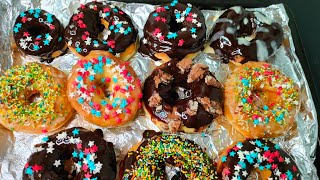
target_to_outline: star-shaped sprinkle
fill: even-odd
[[[74,136],[79,135],[79,131],[81,131],[77,128],[75,128],[72,132],[72,133]]]
[[[61,164],[61,160],[55,160],[54,164],[52,164],[56,167],[59,167]]]
[[[61,132],[63,133],[59,133],[57,136],[58,141],[59,140],[64,139],[67,137],[67,133],[65,132]]]

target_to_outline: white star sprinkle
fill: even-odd
[[[117,109],[116,112],[117,114],[121,114],[122,110],[123,109]]]
[[[181,31],[183,32],[187,30],[187,28],[182,28]]]
[[[126,92],[125,95],[128,99],[130,97],[130,93],[128,92]]]
[[[55,163],[53,164],[56,168],[57,167],[61,165],[61,161],[59,160],[55,160]]]
[[[57,139],[61,140],[59,139],[65,139],[67,137],[67,133],[65,132],[61,132],[63,133],[59,133],[57,136]]]
[[[53,39],[51,35],[48,35],[46,39],[50,41]]]
[[[92,38],[88,37],[87,38],[85,41],[85,43],[86,45],[90,45],[91,43],[91,39]]]
[[[94,145],[94,141],[89,141],[88,146],[91,147]]]
[[[242,175],[245,177],[248,175],[247,171],[243,171]]]
[[[26,41],[32,41],[32,37],[30,36],[29,35],[26,39]]]
[[[102,165],[104,164],[100,163],[100,160],[99,162],[95,164],[95,168],[96,167],[93,172],[93,174],[100,173],[100,171],[102,167]]]
[[[116,53],[116,55],[115,56],[119,58],[120,57],[120,53]]]
[[[289,164],[290,163],[290,159],[286,157],[285,156],[285,160],[286,164]]]
[[[196,34],[192,34],[192,38],[196,39],[197,37],[197,35]]]
[[[47,153],[53,153],[54,148],[50,147],[46,149],[47,151]]]
[[[146,38],[143,38],[142,42],[144,43],[142,44],[147,44],[147,42],[148,42]]]
[[[197,27],[201,27],[202,23],[198,22],[197,25]]]
[[[51,140],[48,144],[48,147],[53,147],[55,143],[54,144]]]
[[[238,164],[234,166],[235,171],[239,171],[241,168]]]
[[[193,18],[197,18],[198,15],[195,13],[193,14],[192,15]]]

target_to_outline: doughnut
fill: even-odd
[[[246,137],[257,138],[272,138],[287,134],[288,131],[293,129],[296,125],[294,118],[298,110],[299,104],[299,92],[298,87],[293,80],[283,74],[278,70],[272,67],[270,64],[262,62],[248,62],[235,69],[233,73],[228,78],[225,83],[224,100],[224,114],[233,127]]]
[[[67,81],[67,76],[61,71],[53,67],[37,63],[29,63],[25,65],[13,67],[5,72],[5,75],[0,77],[0,123],[7,128],[14,131],[19,131],[29,133],[41,133],[56,130],[66,123],[73,115],[74,111],[67,99],[66,89]]]
[[[190,4],[187,5],[179,3],[175,0],[172,3],[157,7],[155,11],[150,14],[143,29],[144,35],[140,42],[140,47],[138,51],[143,55],[148,56],[155,60],[160,60],[165,62],[174,59],[192,58],[202,49],[206,39],[206,28],[205,19],[201,11]]]
[[[72,16],[68,25],[65,31],[65,39],[70,50],[76,55],[81,58],[85,58],[89,55],[95,54],[95,51],[101,50],[110,52],[123,60],[127,60],[135,53],[136,49],[137,32],[129,16],[117,7],[105,2],[91,2],[85,5],[81,5],[76,12]]]
[[[174,168],[176,172],[173,179],[214,179],[218,177],[214,163],[204,150],[192,141],[183,138],[176,135],[168,135],[153,131],[145,131],[143,134],[143,140],[132,148],[121,163],[120,168],[120,178],[124,180],[143,179],[167,179],[167,175],[164,170],[168,167]]]
[[[68,129],[54,134],[50,136],[46,136],[42,138],[42,142],[34,147],[35,151],[29,158],[23,170],[23,180],[55,179],[73,179],[98,180],[96,179],[113,180],[116,178],[117,168],[115,154],[113,144],[104,140],[102,130],[98,129],[93,132],[79,127]]]
[[[224,152],[218,164],[218,174],[222,175],[221,179],[225,180],[230,179],[247,179],[254,171],[260,174],[260,178],[253,178],[256,179],[261,179],[265,180],[269,179],[290,180],[300,180],[301,178],[299,170],[295,162],[286,152],[281,149],[279,145],[266,140],[260,139],[248,139],[242,142],[240,141],[235,143],[229,148]]]
[[[211,45],[205,51],[217,54],[224,62],[234,61],[240,63],[244,63],[248,61],[264,61],[274,54],[281,45],[283,41],[283,30],[280,24],[271,20],[259,11],[248,11],[241,7],[236,6],[226,10],[218,19],[212,31]]]
[[[208,66],[199,63],[194,65],[191,59],[185,59],[181,61],[172,60],[156,68],[152,73],[145,81],[143,91],[143,101],[145,112],[156,125],[162,130],[168,132],[177,132],[177,131],[190,133],[201,132],[208,126],[218,117],[223,114],[222,108],[223,104],[222,100],[223,96],[222,85],[216,80],[215,75],[208,71]]]
[[[66,50],[67,46],[64,40],[64,27],[54,15],[47,12],[38,8],[34,9],[30,9],[27,11],[20,13],[15,22],[13,29],[13,35],[16,44],[19,49],[24,53],[30,55],[39,56],[42,62],[46,61],[46,62],[50,63],[55,58],[63,54]]]
[[[138,111],[142,107],[140,100],[142,97],[140,82],[133,69],[127,63],[123,63],[118,59],[108,52],[106,52],[96,56],[90,55],[85,59],[81,59],[73,68],[70,74],[67,91],[69,101],[76,111],[88,121],[94,124],[105,127],[110,127],[121,126],[135,118]]]

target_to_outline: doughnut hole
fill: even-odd
[[[106,100],[109,96],[110,96],[112,91],[111,87],[107,84],[106,83],[98,82],[100,83],[96,83],[97,88],[101,93],[102,91],[102,97],[103,95]]]
[[[40,92],[36,91],[30,91],[26,93],[26,99],[27,103],[31,104],[36,103],[42,100],[42,97]]]
[[[44,39],[45,38],[45,34],[49,33],[49,30],[46,28],[42,26],[38,25],[32,25],[34,26],[30,26],[26,28],[27,30],[30,34],[30,36],[35,38],[41,35],[42,37],[40,38]]]
[[[269,107],[270,106],[273,104],[275,104],[280,101],[281,101],[281,99],[277,94],[277,93],[269,89],[255,89],[251,91],[253,92],[252,93],[250,97],[252,99],[253,105],[253,110],[262,110],[265,105]]]
[[[107,33],[109,29],[109,22],[103,19],[101,19],[100,23],[98,25],[99,31],[98,38],[101,39],[106,40],[108,37],[108,33]]]
[[[168,24],[167,24],[169,27],[170,32],[176,32],[181,31],[182,27],[183,29],[183,24],[181,23],[177,23],[175,19],[176,18],[172,18],[175,16],[172,16],[169,20]]]

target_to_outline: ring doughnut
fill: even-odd
[[[4,76],[0,77],[0,121],[5,127],[14,131],[18,131],[30,133],[38,133],[56,130],[66,123],[71,117],[74,111],[67,99],[66,90],[67,80],[66,82],[67,77],[64,73],[53,67],[36,63],[29,63],[23,66],[17,66],[6,71]]]
[[[45,61],[49,63],[55,58],[63,54],[66,50],[67,46],[64,40],[64,27],[54,15],[47,12],[38,8],[36,9],[30,9],[27,11],[20,13],[15,22],[13,29],[13,35],[17,46],[20,50],[26,54],[30,55],[39,56],[41,59],[41,61]]]
[[[136,49],[137,32],[129,16],[117,7],[105,2],[91,2],[85,5],[81,5],[76,12],[71,18],[69,24],[66,28],[65,34],[66,40],[70,50],[76,55],[81,58],[85,58],[89,55],[95,54],[95,51],[103,50],[108,51],[123,60],[127,60],[135,53]]]
[[[279,145],[266,140],[260,139],[248,139],[243,142],[239,142],[235,143],[223,153],[222,157],[218,164],[218,172],[222,175],[221,179],[225,180],[230,179],[247,179],[250,174],[254,171],[259,173],[260,177],[259,179],[291,179],[300,180],[301,178],[299,170],[295,162],[286,152],[281,149]]]
[[[96,179],[115,180],[117,173],[117,166],[113,144],[104,140],[102,130],[98,129],[93,132],[79,127],[76,127],[59,132],[48,137],[46,136],[42,138],[42,143],[35,145],[35,151],[29,158],[23,170],[23,180],[40,179],[85,179],[98,180]]]
[[[234,71],[225,83],[224,100],[224,108],[225,116],[233,127],[246,137],[255,138],[270,138],[284,135],[291,129],[295,128],[295,116],[298,110],[299,104],[299,91],[297,86],[293,81],[293,80],[283,74],[278,70],[272,67],[270,64],[262,62],[248,62],[237,68]]]
[[[123,63],[111,54],[106,52],[99,55],[90,55],[85,59],[81,59],[72,69],[68,82],[68,98],[71,104],[79,114],[85,118],[88,121],[94,124],[105,127],[113,127],[123,125],[134,118],[141,106],[140,98],[142,98],[142,94],[140,85],[140,81],[137,77],[133,69],[127,63]]]
[[[176,169],[177,172],[172,179],[217,179],[218,177],[213,161],[206,153],[204,150],[192,141],[180,137],[176,135],[168,135],[151,131],[145,131],[143,135],[143,141],[134,146],[128,153],[120,166],[120,176],[123,180],[144,179],[166,179],[165,167],[170,166]]]
[[[281,45],[283,40],[283,30],[280,24],[269,19],[265,15],[257,11],[248,11],[238,5],[225,11],[216,22],[212,32],[211,44],[205,51],[217,54],[224,62],[228,62],[230,60],[240,63],[244,63],[248,61],[265,61],[276,52]]]
[[[223,96],[222,85],[218,82],[213,74],[208,70],[208,66],[198,63],[199,64],[194,64],[191,59],[184,59],[181,61],[172,60],[156,68],[153,72],[145,81],[143,91],[143,99],[145,111],[150,118],[161,130],[169,132],[176,132],[178,131],[192,133],[203,131],[208,126],[218,117],[223,114],[223,102],[222,100]]]
[[[140,44],[139,52],[156,60],[162,60],[164,63],[172,59],[179,59],[188,58],[192,59],[203,47],[206,37],[206,28],[204,16],[200,10],[190,4],[185,5],[180,3],[176,0],[174,0],[172,3],[157,7],[155,11],[150,14],[144,28],[144,37],[141,39]]]

